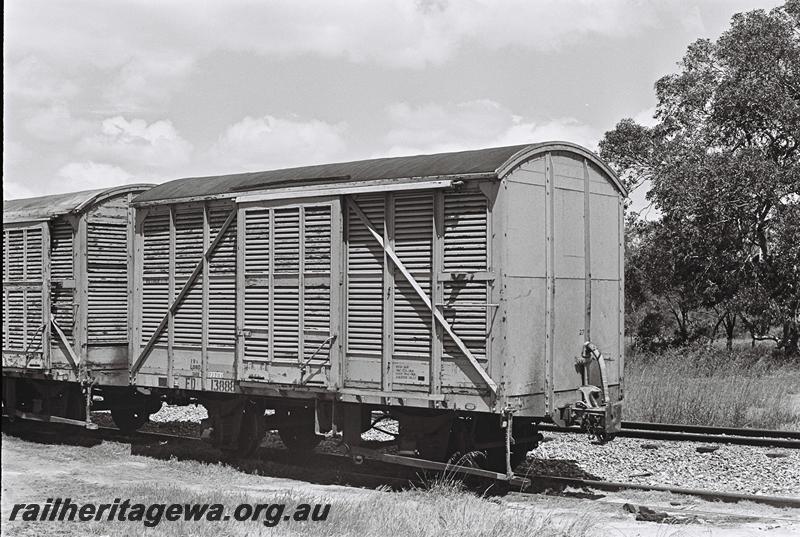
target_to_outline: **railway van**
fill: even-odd
[[[160,406],[160,401],[132,397],[129,380],[128,331],[132,229],[130,207],[131,199],[152,186],[137,184],[112,188],[3,201],[3,286],[2,381],[4,413],[11,417],[89,425],[88,407],[97,398],[96,408],[111,408],[115,420],[121,428],[129,427],[145,409]]]
[[[93,338],[112,333],[128,347],[102,356],[115,369],[128,361],[127,380],[141,392],[175,403],[201,402],[209,411],[205,435],[221,448],[247,455],[258,446],[266,429],[275,430],[292,451],[312,450],[324,434],[340,434],[347,448],[358,458],[369,452],[360,436],[384,416],[398,421],[394,457],[445,462],[462,453],[483,452],[487,468],[507,472],[538,443],[538,423],[578,424],[601,440],[609,440],[620,427],[623,393],[623,202],[627,192],[613,171],[592,151],[565,141],[457,152],[379,159],[170,181],[147,190],[132,199],[132,261],[129,332],[114,323],[122,314],[89,321],[75,348],[92,358]],[[49,294],[41,291],[26,332],[16,325],[11,333],[20,371],[33,366],[26,361],[33,355],[43,372],[59,362],[65,378],[75,378],[70,363],[59,353],[46,357],[28,353],[40,313],[61,299],[54,287]],[[102,313],[93,303],[90,276],[88,314]],[[20,309],[20,290],[4,299]],[[45,242],[58,234],[38,226]]]

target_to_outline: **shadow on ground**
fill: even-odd
[[[358,465],[346,456],[346,449],[337,440],[325,440],[312,453],[300,453],[286,450],[276,433],[268,433],[261,446],[253,456],[246,458],[237,458],[206,443],[191,438],[157,439],[142,437],[129,441],[131,454],[156,459],[194,461],[206,464],[224,464],[245,473],[267,477],[294,479],[317,484],[400,490],[414,487],[423,488],[460,481],[469,489],[481,494],[494,495],[509,493],[509,487],[497,482],[472,476],[458,477],[446,474],[424,471],[367,460]],[[533,457],[521,464],[515,473],[532,478],[528,491],[584,498],[599,498],[603,495],[593,494],[534,476],[543,475],[589,479],[600,479],[582,470],[574,460],[544,460]],[[72,426],[15,421],[11,423],[4,420],[2,432],[33,443],[56,444],[90,447],[100,444],[103,440],[91,432]],[[188,422],[179,424],[163,424],[150,422],[143,427],[144,431],[199,436],[199,425]]]

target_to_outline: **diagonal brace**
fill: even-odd
[[[65,356],[76,375],[76,377],[80,377],[78,362],[79,364],[79,359],[75,353],[64,332],[53,317],[51,320],[51,325],[56,332],[59,338],[59,340],[65,352]]]
[[[412,287],[432,314],[459,349],[470,362],[493,393],[497,394],[497,385],[467,347],[461,338],[456,334],[451,326],[436,307],[432,304],[430,299],[393,250],[390,245],[386,244],[381,235],[366,215],[355,202],[348,197],[347,202],[373,237],[390,257],[397,268]]]
[[[130,371],[131,380],[135,377],[152,351],[158,339],[168,323],[170,315],[173,315],[177,311],[202,271],[204,264],[208,262],[211,255],[213,254],[229,228],[235,219],[237,214],[237,210],[233,209],[225,221],[214,239],[205,251],[202,257],[197,263],[192,273],[185,283],[159,324],[135,362]]]

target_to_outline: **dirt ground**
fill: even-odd
[[[312,501],[332,504],[330,519],[315,526],[322,534],[372,535],[402,534],[428,535],[425,526],[413,526],[421,501],[427,503],[430,498],[419,491],[396,492],[384,486],[378,489],[315,483],[311,480],[292,478],[291,467],[264,475],[264,471],[249,472],[223,465],[168,457],[157,458],[131,454],[131,445],[109,442],[88,446],[65,445],[29,441],[2,434],[2,535],[192,535],[257,535],[266,530],[262,527],[231,522],[212,526],[194,524],[166,523],[154,528],[144,528],[135,522],[73,523],[8,521],[15,503],[45,502],[49,498],[70,496],[75,501],[111,502],[118,497],[138,498],[142,501],[182,502],[215,501],[228,505],[240,501],[269,502],[281,497],[289,502]],[[658,493],[604,493],[581,491],[568,491],[561,495],[511,493],[502,497],[476,498],[470,493],[458,493],[438,516],[443,520],[453,517],[453,505],[467,505],[471,515],[480,510],[502,517],[530,517],[541,529],[531,534],[614,536],[648,536],[697,535],[720,536],[800,535],[800,509],[781,509],[759,505],[711,503],[689,497]],[[395,527],[389,531],[342,522],[337,516],[363,516],[352,506],[381,505],[392,505]],[[635,515],[624,508],[625,504],[648,507],[669,514],[669,524],[635,520]],[[309,526],[287,524],[270,529],[270,534],[292,535],[306,532]]]

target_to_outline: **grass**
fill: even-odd
[[[161,461],[130,455],[109,442],[92,448],[34,444],[3,435],[4,453],[3,469],[12,473],[40,465],[42,469],[24,477],[19,474],[9,480],[24,480],[24,487],[18,488],[7,481],[2,504],[3,535],[101,536],[105,535],[144,536],[224,535],[229,536],[264,535],[334,535],[363,537],[394,535],[427,537],[460,536],[585,536],[592,530],[592,520],[586,515],[559,518],[531,509],[521,509],[466,491],[454,480],[432,481],[427,488],[396,492],[376,490],[306,487],[295,481],[287,482],[284,490],[259,490],[262,478],[244,475],[228,466],[191,461]],[[281,521],[273,527],[264,526],[262,517],[255,521],[236,521],[162,522],[152,529],[139,522],[9,522],[10,508],[15,503],[41,502],[55,497],[71,497],[75,503],[112,503],[115,498],[130,499],[136,503],[150,504],[221,503],[230,514],[238,504],[285,504],[290,515],[299,504],[331,504],[327,520],[314,522]],[[64,469],[60,472],[46,471],[42,467],[54,464]],[[116,467],[121,471],[110,479],[108,473]],[[138,473],[132,473],[131,465],[141,465]]]
[[[692,348],[668,349],[659,353],[639,353],[631,350],[626,357],[625,376],[625,420],[635,421],[792,430],[800,430],[800,368],[797,363],[791,363],[772,357],[765,348],[734,347],[731,353],[721,348],[703,346]]]

